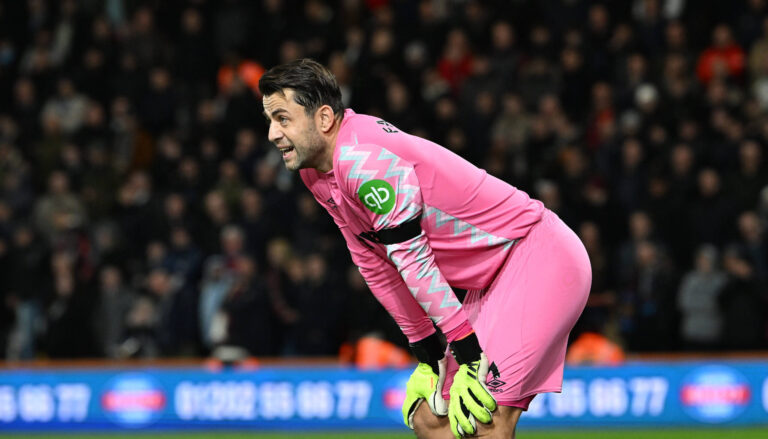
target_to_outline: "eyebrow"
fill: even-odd
[[[275,117],[278,114],[282,112],[287,112],[288,111],[282,108],[278,108],[271,112],[271,117]],[[265,117],[269,118],[270,116],[265,112],[263,112],[265,116]]]

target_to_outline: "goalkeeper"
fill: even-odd
[[[420,438],[460,436],[513,437],[517,420],[537,393],[561,391],[567,337],[585,305],[592,279],[587,253],[579,239],[557,216],[527,194],[490,175],[437,144],[403,132],[388,122],[343,108],[339,87],[333,75],[319,63],[305,59],[274,67],[263,75],[259,84],[269,128],[269,140],[277,146],[288,170],[300,170],[301,178],[319,203],[328,211],[343,234],[352,257],[371,290],[407,336],[419,364],[408,383],[403,408],[404,421]],[[447,349],[441,344],[435,324],[447,338]],[[467,291],[462,300],[455,294],[458,289]]]

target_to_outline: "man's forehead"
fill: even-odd
[[[295,104],[293,97],[294,91],[291,89],[283,89],[282,92],[276,92],[264,97],[263,102],[264,109],[267,113],[279,107],[285,109],[292,104]]]

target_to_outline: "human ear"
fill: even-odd
[[[333,109],[329,105],[324,105],[318,109],[317,116],[317,121],[319,128],[321,132],[326,133],[332,128],[335,120]]]

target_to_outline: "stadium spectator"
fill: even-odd
[[[215,345],[223,340],[220,328],[216,327],[216,323],[217,314],[220,310],[223,302],[234,281],[232,274],[226,267],[222,258],[218,256],[211,256],[206,261],[204,267],[204,273],[201,281],[198,317],[201,333],[201,339],[204,345],[208,349],[212,349]]]
[[[732,216],[730,201],[723,196],[721,190],[721,178],[719,172],[712,168],[705,168],[698,173],[698,196],[690,206],[689,220],[694,242],[711,243],[721,246],[727,238]]]
[[[0,353],[4,358],[8,351],[8,343],[9,337],[14,326],[14,299],[6,289],[0,293]],[[10,285],[10,251],[10,247],[7,237],[0,237],[0,281],[5,285]]]
[[[741,142],[738,148],[738,163],[734,166],[738,168],[727,173],[729,179],[724,183],[730,186],[727,189],[728,193],[733,195],[732,203],[735,211],[740,212],[753,209],[758,198],[760,190],[768,184],[768,175],[763,160],[763,148],[757,141],[749,139]]]
[[[57,88],[57,94],[46,101],[42,110],[41,117],[45,120],[55,120],[65,134],[73,134],[83,125],[88,105],[86,97],[78,92],[70,79],[63,78],[58,81]]]
[[[174,77],[182,82],[185,86],[184,90],[189,94],[188,98],[193,99],[199,98],[210,85],[209,83],[213,75],[213,69],[214,65],[210,60],[214,59],[215,55],[210,29],[206,27],[206,23],[200,10],[191,7],[184,10],[181,16],[180,32],[174,43],[174,54],[173,59]]]
[[[768,280],[768,252],[763,235],[764,235],[764,225],[760,221],[756,213],[752,211],[745,211],[737,218],[738,235],[736,240],[731,245],[737,246],[749,260],[754,269],[754,275],[760,281]]]
[[[638,254],[637,250],[639,246],[648,241],[656,242],[654,234],[654,225],[650,217],[646,212],[638,210],[631,213],[628,219],[628,227],[629,235],[628,239],[619,246],[616,260],[618,269],[617,274],[619,278],[624,281],[628,281],[632,276]]]
[[[159,349],[159,354],[168,356],[173,355],[184,355],[186,346],[184,320],[187,316],[184,307],[184,286],[171,276],[169,272],[162,266],[150,266],[144,282],[143,294],[153,302],[154,308],[154,315],[152,319],[155,325],[155,340]]]
[[[15,83],[13,92],[14,102],[12,116],[16,122],[19,131],[18,135],[20,140],[27,142],[33,139],[37,132],[40,126],[39,114],[40,108],[40,104],[37,90],[33,81],[26,77],[21,77]]]
[[[50,258],[50,275],[45,278],[44,294],[49,300],[46,310],[45,322],[46,332],[43,340],[45,352],[52,358],[74,358],[91,357],[96,355],[94,339],[96,334],[92,330],[92,323],[91,318],[93,306],[93,295],[90,287],[80,280],[76,274],[75,260],[72,254],[65,251],[55,251]]]
[[[146,245],[154,235],[157,224],[158,209],[157,202],[154,196],[152,185],[149,175],[143,171],[135,171],[129,175],[117,192],[116,196],[118,205],[116,209],[116,218],[120,224],[122,236],[128,237],[127,244],[127,249],[130,257],[137,258],[143,251]]]
[[[624,313],[622,329],[629,349],[634,351],[669,350],[677,348],[677,339],[676,335],[677,317],[675,304],[677,280],[662,250],[652,242],[646,241],[637,245],[631,277],[623,283],[621,298]]]
[[[156,309],[151,298],[141,295],[133,303],[126,318],[125,339],[121,344],[118,351],[118,358],[157,358],[161,352],[157,341],[157,322]]]
[[[592,268],[593,276],[590,294],[584,311],[573,331],[573,339],[584,332],[597,331],[602,331],[606,325],[613,324],[616,317],[613,310],[616,304],[616,291],[612,288],[616,285],[614,264],[607,251],[600,235],[600,230],[595,223],[587,221],[582,223],[579,230],[579,236],[586,248]]]
[[[275,340],[276,338],[274,318],[270,300],[264,284],[257,276],[257,268],[253,259],[247,256],[240,256],[236,262],[236,277],[222,305],[220,318],[226,323],[226,333],[222,344],[241,348],[252,355],[261,356],[272,356],[276,354]]]
[[[239,227],[232,225],[227,225],[220,232],[220,243],[221,253],[210,257],[206,260],[205,274],[200,294],[199,306],[200,326],[205,341],[209,348],[213,346],[214,337],[212,333],[217,315],[220,311],[227,296],[232,294],[232,289],[246,281],[242,280],[238,283],[245,244],[245,235]],[[251,275],[249,270],[245,274],[246,279]]]
[[[753,264],[741,248],[730,246],[724,250],[723,265],[727,275],[727,281],[721,294],[720,301],[724,318],[724,339],[727,348],[740,350],[765,348],[765,326],[766,322],[765,309],[765,286],[756,277]]]
[[[69,179],[64,172],[56,171],[49,176],[48,192],[38,199],[34,208],[34,214],[36,226],[52,246],[59,245],[69,232],[85,225],[87,215],[85,209],[78,196],[70,191]]]
[[[99,292],[97,309],[94,314],[94,332],[97,336],[101,355],[110,358],[120,358],[119,348],[124,339],[126,322],[128,312],[135,298],[135,293],[124,283],[123,276],[118,268],[114,266],[104,266],[99,275]]]
[[[292,349],[294,354],[303,356],[314,355],[333,355],[338,352],[338,348],[343,340],[342,305],[344,298],[339,294],[340,289],[336,281],[328,271],[327,264],[319,254],[313,253],[304,258],[292,261],[292,272],[297,273],[292,276],[292,280],[297,286],[289,299],[297,314],[297,318],[285,338],[285,343]]]
[[[724,24],[720,24],[714,28],[712,35],[712,45],[705,50],[699,58],[696,70],[698,79],[705,84],[709,83],[713,78],[722,79],[730,78],[739,79],[743,73],[745,68],[745,55],[743,50],[734,39],[730,27]]]
[[[254,257],[258,265],[261,266],[265,263],[266,257],[265,253],[266,249],[266,244],[270,234],[271,226],[271,219],[265,215],[263,204],[262,195],[257,191],[252,188],[246,188],[242,194],[240,202],[240,209],[242,213],[242,219],[239,225],[243,230],[245,234],[245,240],[246,252]]]
[[[229,93],[235,85],[235,81],[241,81],[250,88],[253,93],[259,94],[258,85],[258,81],[265,71],[261,65],[253,60],[243,59],[236,53],[233,52],[227,55],[227,61],[219,69],[217,76],[218,85],[220,90],[225,93]]]
[[[723,340],[723,318],[718,301],[727,280],[725,273],[719,267],[719,257],[717,249],[712,245],[704,245],[696,252],[694,269],[685,274],[681,282],[677,300],[681,315],[681,337],[684,348],[691,350],[713,350],[719,348]]]
[[[754,42],[749,52],[749,71],[752,81],[756,82],[768,73],[768,19],[764,18],[761,24],[762,26],[761,38]]]
[[[443,55],[438,63],[438,68],[441,75],[449,84],[454,94],[458,95],[462,88],[463,83],[470,75],[472,67],[473,57],[469,40],[465,32],[461,29],[453,29],[448,33],[443,51]]]
[[[7,356],[10,359],[29,359],[34,358],[40,328],[45,297],[43,293],[43,284],[45,280],[47,248],[44,243],[37,235],[31,225],[22,223],[17,226],[13,232],[10,259],[11,266],[7,297],[15,313],[15,324],[9,336]]]
[[[198,279],[199,275],[199,271],[202,259],[202,253],[192,240],[192,236],[187,228],[181,227],[173,227],[167,238],[169,245],[163,264],[168,270],[174,281],[182,285],[188,285]]]

